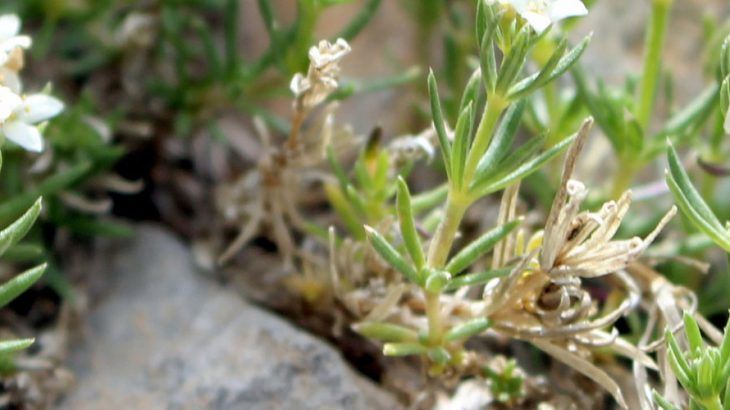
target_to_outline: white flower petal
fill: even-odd
[[[588,10],[582,2],[581,0],[554,0],[548,5],[547,13],[550,19],[554,22],[556,22],[569,17],[582,16],[588,14]]]
[[[0,85],[7,87],[15,93],[19,95],[22,91],[22,83],[19,76],[15,71],[2,67],[0,67]]]
[[[730,134],[730,108],[726,114],[724,124],[724,129],[727,134]]]
[[[32,40],[29,36],[21,35],[20,36],[16,36],[0,41],[0,49],[4,52],[8,53],[17,48],[21,48],[26,49],[31,47],[32,43]]]
[[[45,121],[58,115],[64,109],[64,104],[59,100],[53,97],[43,94],[35,94],[25,97],[22,111],[18,112],[20,118],[25,122],[32,124]]]
[[[43,141],[39,130],[34,126],[25,123],[21,121],[9,121],[2,125],[2,130],[6,137],[26,150],[34,152],[41,152],[43,148]]]
[[[6,120],[18,107],[22,106],[23,101],[21,97],[15,93],[8,87],[0,86],[0,123]]]
[[[541,33],[551,25],[552,23],[551,19],[546,15],[528,11],[523,13],[520,13],[523,18],[528,22],[538,34]]]
[[[18,16],[13,14],[8,14],[0,16],[0,41],[6,40],[18,34],[21,26],[21,22]]]

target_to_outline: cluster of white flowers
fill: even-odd
[[[0,134],[28,151],[39,152],[43,150],[43,142],[39,125],[57,115],[62,111],[64,106],[61,101],[51,96],[42,93],[28,95],[24,93],[19,74],[24,64],[24,51],[30,47],[32,42],[31,38],[20,34],[21,22],[17,15],[1,15],[0,20]]]
[[[296,97],[295,108],[307,111],[323,101],[338,87],[338,79],[340,71],[339,63],[351,50],[349,44],[343,39],[339,39],[333,44],[324,40],[309,50],[310,65],[306,76],[300,73],[295,74],[289,87]]]
[[[579,0],[490,0],[492,4],[497,3],[513,9],[532,26],[536,32],[541,33],[551,25],[560,21],[566,18],[586,15],[588,12],[584,4]]]

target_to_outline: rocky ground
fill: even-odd
[[[400,406],[391,396],[352,370],[335,349],[324,342],[292,326],[282,319],[249,304],[235,293],[216,284],[196,269],[190,252],[184,244],[163,228],[147,225],[138,228],[135,236],[110,256],[105,270],[94,274],[102,275],[108,285],[107,294],[92,310],[83,329],[83,341],[74,346],[69,365],[77,377],[76,387],[62,403],[61,408],[71,410],[124,408],[169,409],[396,409]]]

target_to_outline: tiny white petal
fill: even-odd
[[[15,71],[5,68],[0,65],[0,85],[4,86],[10,89],[13,93],[20,94],[22,91],[22,83],[19,76]]]
[[[2,125],[2,130],[6,137],[26,150],[34,152],[41,152],[43,148],[43,141],[39,130],[34,126],[25,123],[21,121],[8,121]]]
[[[546,15],[534,12],[528,11],[523,13],[520,13],[523,18],[530,24],[537,33],[541,33],[547,29],[552,23],[551,19]]]
[[[6,120],[18,107],[22,106],[22,98],[15,93],[8,87],[0,86],[0,123]]]
[[[45,121],[58,115],[64,109],[64,104],[59,100],[51,96],[43,94],[36,94],[25,97],[24,101],[23,108],[19,113],[20,118],[27,123],[33,124]]]
[[[30,48],[32,44],[32,39],[28,36],[23,35],[17,36],[4,40],[0,42],[0,50],[1,50],[7,53],[11,52],[14,48],[21,48],[25,49]]]
[[[5,40],[17,35],[20,32],[21,22],[18,16],[13,14],[8,14],[0,16],[0,41]]]
[[[550,19],[554,22],[571,17],[588,15],[588,11],[584,4],[579,0],[555,0],[549,4],[547,11]]]
[[[724,129],[727,134],[730,134],[730,108],[726,114],[724,124]]]

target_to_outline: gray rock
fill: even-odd
[[[159,228],[142,226],[133,241],[115,254],[109,261],[107,271],[98,273],[108,277],[108,294],[90,314],[87,333],[70,360],[78,379],[77,386],[61,404],[64,409],[349,409],[392,409],[400,407],[390,396],[351,370],[335,349],[270,314],[248,304],[233,292],[221,288],[196,273],[188,251],[178,240]]]

